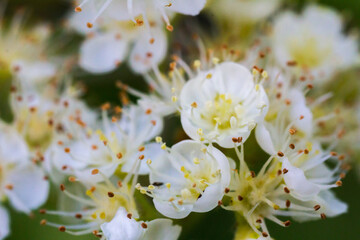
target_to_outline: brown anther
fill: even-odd
[[[292,128],[290,128],[289,131],[290,134],[293,135],[296,133],[296,130]]]
[[[69,106],[69,102],[68,101],[64,101],[63,103],[64,107],[68,107]]]
[[[95,175],[99,173],[99,170],[97,169],[93,169],[91,172],[92,175]]]
[[[239,201],[242,201],[243,199],[243,197],[239,195],[237,196],[239,197],[237,197]]]
[[[257,223],[261,224],[262,222],[262,220],[261,219],[257,219],[256,222]]]
[[[101,107],[102,110],[109,110],[111,106],[110,103],[104,103]]]
[[[288,171],[285,167],[283,170],[283,174],[286,174]]]
[[[300,120],[304,119],[304,116],[302,114],[299,118]]]
[[[118,181],[117,184],[119,187],[122,187],[123,185],[121,181]]]
[[[224,205],[223,204],[223,203],[220,199],[218,202],[218,206]]]
[[[64,184],[60,184],[60,189],[61,191],[65,191],[65,185]]]
[[[75,218],[80,219],[82,219],[82,214],[78,213],[76,215],[75,213]]]
[[[266,56],[264,52],[259,52],[259,57],[261,58],[265,58],[265,56]]]
[[[127,216],[130,220],[132,218],[132,214],[130,213],[128,213]]]
[[[81,12],[82,10],[82,8],[80,7],[76,7],[75,10],[75,12]]]
[[[238,142],[238,138],[234,137],[233,136],[232,140],[235,144],[236,143]]]
[[[168,31],[172,32],[173,30],[173,26],[171,25],[167,25],[166,28]]]
[[[282,95],[281,93],[277,93],[276,96],[277,99],[280,99]]]
[[[68,167],[65,165],[63,165],[62,168],[62,170],[66,170]]]
[[[285,99],[285,103],[286,105],[290,105],[291,104],[291,100],[287,99]]]
[[[308,149],[304,149],[304,154],[309,154],[309,150]]]
[[[347,176],[346,175],[343,171],[342,174],[341,172],[339,176],[342,180],[343,179]]]
[[[40,222],[40,225],[46,225],[47,221],[44,219],[43,218]]]
[[[280,157],[284,157],[284,153],[280,151],[276,154]]]
[[[117,105],[114,109],[115,113],[120,114],[122,112],[122,108],[118,106]]]
[[[156,121],[154,120],[152,120],[150,121],[153,126],[157,125],[156,124]]]
[[[92,28],[93,26],[93,24],[89,22],[86,24],[88,28]]]
[[[117,153],[116,156],[119,160],[120,159],[123,157],[122,153]]]
[[[46,214],[46,210],[44,209],[40,209],[39,212],[41,214]]]
[[[286,226],[287,227],[291,225],[291,224],[290,220],[288,220],[284,222],[284,226]]]
[[[90,189],[91,192],[95,192],[96,188],[95,186],[92,186]]]
[[[286,187],[284,187],[284,192],[288,194],[290,193],[290,190]]]
[[[61,226],[57,229],[61,232],[65,232],[66,230],[65,226]]]
[[[228,193],[230,192],[230,189],[229,188],[225,188],[225,191],[223,192]]]
[[[4,187],[8,190],[13,190],[14,186],[12,184],[8,184]]]
[[[113,198],[115,196],[113,192],[108,192],[108,196],[109,198]]]
[[[114,123],[118,121],[117,117],[113,116],[112,115],[111,121]]]
[[[341,161],[345,159],[345,154],[344,156],[343,154],[339,156],[338,159],[339,160]]]
[[[300,81],[304,82],[305,80],[306,82],[306,77],[305,76],[301,76],[300,79]]]
[[[341,185],[342,187],[342,181],[338,180],[337,182],[336,180],[336,185],[340,187]]]
[[[36,112],[37,108],[36,110],[36,107],[31,107],[30,106],[29,111],[32,113]]]
[[[254,171],[250,171],[251,177],[254,178],[256,177],[256,175]]]
[[[320,215],[322,219],[326,219],[326,215],[323,213]]]
[[[262,236],[264,237],[268,237],[268,234],[266,232],[262,232]]]
[[[48,121],[48,125],[51,126],[53,126],[54,122],[52,119],[49,119]]]
[[[145,156],[144,155],[140,155],[139,158],[141,160],[143,160]]]
[[[312,89],[313,87],[313,85],[312,84],[308,84],[307,87],[308,89]]]
[[[144,113],[148,115],[152,113],[152,109],[148,109],[145,111],[146,112]]]
[[[63,150],[67,153],[69,153],[70,152],[70,148],[66,148]]]
[[[144,222],[142,223],[141,224],[142,228],[146,229],[147,228],[147,224]]]
[[[315,211],[317,211],[322,207],[319,205],[315,205],[314,208]]]
[[[197,108],[197,103],[195,102],[194,101],[191,105],[191,107],[196,108]]]
[[[287,64],[287,66],[292,67],[297,65],[297,62],[295,61],[288,61]]]
[[[295,145],[294,144],[290,144],[289,146],[291,149],[295,149]]]
[[[333,156],[337,156],[337,153],[335,152],[330,152],[330,155]]]
[[[144,146],[140,146],[138,149],[139,152],[141,152],[145,150],[145,147]]]
[[[153,53],[149,52],[147,52],[146,55],[149,59],[150,58],[153,56]]]
[[[286,206],[288,209],[291,205],[291,204],[290,200],[286,200]]]
[[[150,44],[153,44],[155,41],[154,37],[153,39],[152,37],[149,41]]]
[[[243,139],[242,137],[238,137],[238,143],[240,143],[244,140]]]
[[[283,172],[279,169],[277,172],[277,174],[279,177],[282,173]]]

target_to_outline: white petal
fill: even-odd
[[[147,223],[148,227],[142,240],[177,240],[180,235],[181,231],[181,227],[177,225],[173,226],[171,220],[167,219],[156,219]]]
[[[10,232],[9,219],[8,213],[7,212],[4,208],[0,206],[0,240],[2,240],[6,238]]]
[[[204,8],[206,1],[207,0],[175,0],[171,2],[171,6],[170,7],[166,7],[166,9],[179,13],[185,14],[188,15],[198,15],[203,8]],[[166,3],[170,1],[165,0],[163,4],[165,5]]]
[[[224,194],[224,191],[225,187],[224,189],[219,181],[218,183],[211,185],[207,187],[202,195],[196,202],[193,209],[194,212],[206,212],[210,211],[216,207],[218,206],[218,201],[221,200]]]
[[[325,213],[326,215],[330,217],[334,217],[347,212],[348,207],[346,203],[343,202],[336,198],[336,196],[329,190],[325,191],[320,192],[319,197],[323,200],[325,204],[322,204],[321,207],[321,211]]]
[[[151,36],[146,32],[139,36],[137,41],[135,43],[134,47],[131,52],[129,62],[130,66],[135,72],[140,73],[144,73],[150,70],[154,66],[158,65],[164,58],[167,50],[167,41],[166,36],[163,29],[156,28],[151,30]],[[153,43],[150,43],[151,37],[155,40]]]
[[[5,163],[16,163],[18,164],[27,162],[29,157],[29,152],[26,144],[24,140],[14,129],[7,125],[3,125],[0,129],[0,157],[4,164]]]
[[[276,154],[276,152],[273,141],[272,142],[271,136],[269,132],[266,128],[264,124],[258,124],[255,131],[255,136],[258,143],[263,150],[270,155],[272,155]]]
[[[121,240],[125,239],[130,240],[137,240],[142,239],[143,233],[144,235],[144,230],[141,226],[137,221],[133,219],[129,219],[127,216],[127,212],[124,208],[120,207],[117,212],[115,216],[110,222],[104,223],[100,226],[107,240]]]
[[[56,67],[52,64],[48,62],[31,62],[19,61],[21,62],[16,62],[15,65],[20,67],[20,70],[16,73],[18,78],[31,84],[40,83],[41,83],[46,80],[48,80],[55,75],[56,71]]]
[[[95,73],[103,73],[111,71],[116,68],[118,63],[123,61],[126,55],[127,49],[127,42],[122,39],[117,38],[116,33],[110,33],[106,34],[100,34],[85,40],[80,49],[80,59],[79,63],[81,67],[90,72]]]
[[[284,158],[282,168],[288,170],[288,171],[285,175],[284,173],[284,178],[285,182],[290,189],[292,194],[296,195],[299,199],[304,200],[309,200],[311,199],[321,191],[320,187],[313,183],[309,181],[306,177],[302,169],[297,168],[292,165],[291,164],[287,158]]]
[[[6,179],[7,183],[13,186],[13,190],[7,190],[6,193],[11,203],[17,210],[29,213],[31,209],[35,209],[43,204],[47,199],[48,194],[49,190],[49,182],[45,178],[43,171],[38,167],[30,163],[12,171],[10,173]]]
[[[171,218],[176,219],[180,219],[184,218],[190,214],[190,213],[193,209],[193,205],[185,205],[179,206],[182,208],[178,210],[177,211],[171,203],[167,201],[165,202],[154,199],[153,202],[157,211],[158,211],[165,216]]]

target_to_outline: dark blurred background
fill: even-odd
[[[336,195],[342,200],[350,204],[348,213],[336,218],[298,224],[294,221],[291,227],[285,229],[270,222],[268,226],[273,237],[278,240],[285,240],[289,239],[296,240],[360,240],[360,177],[356,175],[355,171],[351,171],[344,181],[343,187],[336,189]],[[216,209],[206,214],[199,214],[193,213],[187,218],[176,223],[183,225],[183,232],[180,238],[185,240],[232,239],[236,226],[236,222],[233,213],[225,211],[220,208]],[[11,19],[20,8],[27,13],[26,24],[30,25],[45,21],[52,25],[56,31],[54,35],[54,43],[56,43],[57,32],[60,36],[63,29],[62,19],[72,8],[70,0],[0,0],[0,6],[5,3],[5,20]],[[118,92],[114,87],[115,80],[119,80],[138,88],[143,88],[143,84],[133,84],[137,82],[142,82],[141,77],[134,75],[123,65],[113,73],[100,76],[91,76],[75,67],[74,72],[75,80],[84,82],[88,89],[85,99],[88,104],[95,107],[106,101],[118,103],[119,99]],[[97,239],[92,236],[75,237],[60,232],[55,228],[39,226],[42,216],[36,212],[30,217],[11,210],[11,223],[12,233],[8,240],[46,240],[69,239]],[[335,8],[341,12],[345,18],[348,29],[359,28],[360,24],[360,0],[320,0],[316,2]],[[0,83],[0,108],[5,109],[4,101],[7,97],[6,90],[11,86],[2,76]],[[285,0],[283,5],[292,9],[299,10],[303,5],[315,1]],[[56,207],[57,194],[53,190],[45,208],[52,209]],[[211,24],[211,16],[203,13],[195,19],[200,24],[205,21],[208,29]],[[77,47],[79,39],[70,35],[66,49]],[[164,136],[170,138],[168,142],[175,141],[174,134],[165,132]],[[176,23],[180,25],[190,20],[182,16]],[[258,149],[252,149],[251,155],[257,154],[261,156],[264,154]],[[174,117],[169,120],[171,125],[179,125],[178,120]],[[63,46],[59,47],[55,44],[52,48],[59,51],[64,51]],[[210,37],[217,31],[210,28],[207,33]],[[253,138],[246,144],[252,144]],[[263,163],[253,163],[254,168],[258,164]],[[167,69],[167,63],[163,67]],[[53,189],[58,190],[56,185]],[[265,159],[259,157],[256,159]]]

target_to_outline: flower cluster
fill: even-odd
[[[92,234],[103,240],[153,240],[179,239],[181,232],[181,220],[193,212],[204,214],[216,208],[233,212],[238,221],[234,239],[273,239],[265,221],[270,220],[284,227],[289,227],[292,221],[307,221],[337,216],[347,211],[347,205],[336,197],[333,190],[343,185],[342,180],[350,168],[346,158],[360,152],[359,147],[348,144],[359,140],[360,116],[352,117],[355,108],[359,109],[359,99],[352,99],[352,103],[344,106],[335,101],[338,89],[330,88],[345,71],[352,71],[358,64],[358,49],[356,36],[345,33],[341,16],[333,10],[313,5],[308,6],[300,13],[284,10],[277,14],[281,7],[281,0],[247,0],[234,2],[229,0],[85,0],[75,4],[74,11],[67,15],[65,26],[69,34],[74,30],[84,37],[75,56],[50,52],[46,46],[51,43],[51,28],[43,25],[25,29],[21,14],[16,15],[8,26],[4,22],[0,28],[0,52],[0,80],[10,79],[9,98],[0,100],[7,102],[12,113],[0,121],[0,205],[0,240],[10,236],[10,218],[5,208],[7,200],[15,210],[28,214],[47,202],[51,184],[57,198],[58,205],[39,210],[43,218],[40,223],[72,235]],[[86,86],[75,79],[74,64],[89,74],[97,75],[111,72],[118,68],[125,60],[131,70],[145,81],[130,86],[121,81],[114,82],[114,88],[120,95],[120,102],[104,102],[98,107],[89,107],[83,98],[87,93]],[[173,36],[185,33],[177,30],[178,14],[196,16],[201,11],[208,12],[219,24],[222,34],[215,39],[202,38],[200,33],[188,39],[194,47],[175,48],[168,67],[160,65],[166,56]],[[249,151],[260,166],[259,170],[248,163]],[[171,118],[178,122],[176,126],[169,124]],[[227,43],[219,46],[218,41]]]

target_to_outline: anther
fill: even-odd
[[[229,188],[225,188],[225,191],[223,192],[228,193],[230,192],[230,189]]]
[[[113,198],[114,197],[114,193],[112,192],[108,192],[108,196],[109,198]]]
[[[295,61],[288,61],[287,64],[287,66],[292,67],[296,66],[297,64],[297,62]]]
[[[237,197],[239,201],[242,201],[243,199],[243,197],[239,195],[237,196],[239,197]]]
[[[116,155],[118,159],[121,159],[123,155],[121,154],[123,153],[117,153],[117,155]]]
[[[65,232],[66,230],[65,226],[61,226],[57,229],[61,232]]]
[[[284,153],[280,151],[276,154],[280,157],[284,157]]]
[[[283,170],[283,174],[286,174],[288,171],[285,167]]]
[[[65,185],[64,184],[60,184],[60,189],[61,191],[65,191]]]
[[[291,149],[295,149],[295,145],[294,144],[290,144],[289,146]]]
[[[93,24],[89,22],[88,21],[87,26],[88,28],[92,28],[93,26]]]
[[[321,219],[326,219],[326,215],[323,213],[319,216],[321,216]]]
[[[47,221],[44,219],[43,218],[40,222],[40,225],[46,225]]]
[[[197,108],[197,103],[195,102],[194,101],[191,105],[191,107],[196,108]]]
[[[142,225],[141,223],[142,228],[146,229],[147,228],[147,224],[143,222]]]
[[[288,220],[284,222],[284,226],[286,226],[287,227],[291,225],[291,224],[290,220]]]
[[[218,206],[224,205],[223,204],[223,203],[220,199],[218,202]]]
[[[254,177],[255,179],[256,175],[254,171],[250,171],[250,173],[253,179]]]
[[[262,232],[262,236],[264,237],[268,237],[268,234],[266,232]]]
[[[257,219],[256,222],[257,223],[261,224],[262,222],[262,220],[261,219]]]
[[[67,154],[68,152],[69,154],[70,150],[69,148],[65,148],[64,150]]]
[[[308,149],[304,149],[304,153],[307,154],[309,154],[309,150]]]
[[[236,143],[238,142],[238,138],[234,137],[233,136],[232,140],[235,144]]]
[[[168,31],[172,32],[173,30],[173,26],[171,25],[167,25],[166,28]]]
[[[130,220],[132,218],[132,214],[130,213],[128,213],[127,216]]]
[[[75,182],[76,181],[76,177],[72,176],[71,176],[67,179],[71,182]]]
[[[139,158],[141,160],[143,160],[145,156],[144,155],[140,155]]]
[[[99,170],[97,169],[93,169],[91,172],[92,175],[95,175],[99,173]]]
[[[340,181],[336,181],[336,185],[340,187],[341,185],[342,187],[342,181],[338,180]]]
[[[286,187],[284,187],[284,192],[288,194],[290,193],[290,190]]]
[[[41,214],[46,214],[46,210],[44,209],[40,209],[39,212]]]
[[[290,200],[286,200],[286,206],[288,209],[291,205],[291,204]]]
[[[75,218],[80,219],[82,219],[82,214],[78,213],[76,215],[75,213]]]
[[[75,12],[81,12],[82,10],[82,8],[80,7],[76,7],[75,10]]]
[[[146,112],[144,113],[148,115],[152,113],[152,109],[148,109],[145,111]]]
[[[314,208],[315,211],[317,211],[322,207],[319,205],[315,205]]]
[[[289,128],[289,132],[292,136],[293,135],[296,133],[296,130],[291,128],[290,130]]]

